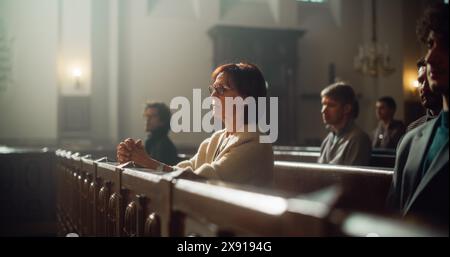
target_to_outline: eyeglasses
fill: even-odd
[[[215,92],[217,92],[217,94],[222,95],[223,95],[225,91],[230,89],[232,89],[228,87],[223,85],[215,87],[213,85],[209,85],[208,88],[211,95]]]

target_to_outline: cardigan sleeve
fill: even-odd
[[[186,160],[181,162],[174,166],[176,168],[180,168],[184,169],[189,168],[193,170],[197,169],[201,160],[205,159],[207,148],[210,142],[210,138],[206,139],[201,143],[201,144],[198,151],[190,160]]]
[[[205,163],[193,171],[198,175],[212,179],[216,179],[236,183],[246,183],[255,180],[270,180],[273,172],[273,153],[271,145],[264,144],[260,144],[256,142],[249,142],[233,148],[222,156],[221,158],[210,163]]]

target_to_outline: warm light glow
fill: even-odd
[[[81,77],[82,73],[80,69],[78,68],[73,68],[71,72],[73,77],[78,79],[79,78]]]
[[[178,180],[176,184],[176,190],[181,190],[199,196],[206,196],[210,199],[215,199],[227,204],[238,206],[244,208],[253,210],[271,215],[282,215],[287,210],[288,204],[286,200],[277,196],[266,195],[248,191],[244,191],[236,189],[223,187],[202,183],[185,180]]]
[[[417,80],[418,74],[417,76],[417,71],[412,69],[405,69],[403,73],[403,80],[404,88],[405,92],[407,92],[411,93],[415,95],[420,85],[418,81]]]

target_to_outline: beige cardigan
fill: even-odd
[[[175,167],[191,169],[195,174],[208,178],[221,180],[227,182],[239,183],[257,185],[267,185],[272,182],[274,161],[272,145],[260,143],[259,140],[260,132],[237,132],[226,139],[226,130],[221,130],[216,132],[209,138],[202,142],[196,155],[189,160],[178,163]]]

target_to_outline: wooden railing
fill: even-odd
[[[377,168],[330,165],[310,163],[275,161],[274,170],[273,188],[279,190],[285,191],[298,194],[305,194],[313,192],[329,186],[338,186],[342,192],[336,207],[375,212],[383,212],[385,206],[385,202],[392,180],[393,170]]]
[[[364,236],[371,233],[384,236],[408,235],[413,236],[442,235],[434,230],[405,223],[399,220],[377,215],[354,211],[354,206],[338,205],[342,200],[347,201],[346,187],[352,187],[367,180],[379,181],[384,185],[392,173],[384,170],[359,170],[368,174],[359,175],[357,170],[343,171],[333,166],[328,172],[320,171],[319,166],[310,167],[312,172],[322,173],[316,179],[320,181],[306,190],[289,190],[280,183],[276,189],[281,190],[255,188],[243,185],[234,185],[216,181],[193,181],[178,177],[182,172],[165,173],[118,164],[105,158],[94,160],[88,156],[83,156],[63,150],[57,150],[56,158],[58,235],[63,236],[74,232],[82,236],[270,236]],[[382,226],[365,230],[358,223],[371,221],[384,222],[394,229],[384,230]],[[305,175],[307,165],[296,164],[301,172],[294,176],[314,179],[309,175]],[[276,170],[286,168],[285,173],[289,173],[289,163],[276,163]],[[282,171],[274,178],[278,183],[281,175]],[[301,188],[307,182],[297,185]],[[315,194],[297,194],[302,192]]]
[[[55,227],[55,182],[53,172],[55,153],[46,148],[12,148],[0,146],[0,236],[50,236],[54,235]]]
[[[320,155],[320,148],[316,147],[302,147],[280,146],[274,146],[274,157],[276,161],[306,162],[311,163],[316,163]],[[395,151],[389,150],[377,149],[373,149],[372,152],[370,161],[369,166],[372,167],[389,168],[393,168],[395,164]]]
[[[273,146],[274,153],[274,157],[275,161],[303,162],[310,163],[316,163],[320,155],[320,147],[306,147],[284,146]],[[395,164],[395,159],[396,155],[394,150],[377,149],[373,149],[372,152],[370,162],[368,166],[375,168],[386,168],[393,169]],[[191,149],[183,149],[187,150],[178,155],[179,159],[182,160],[190,159],[196,152]]]

